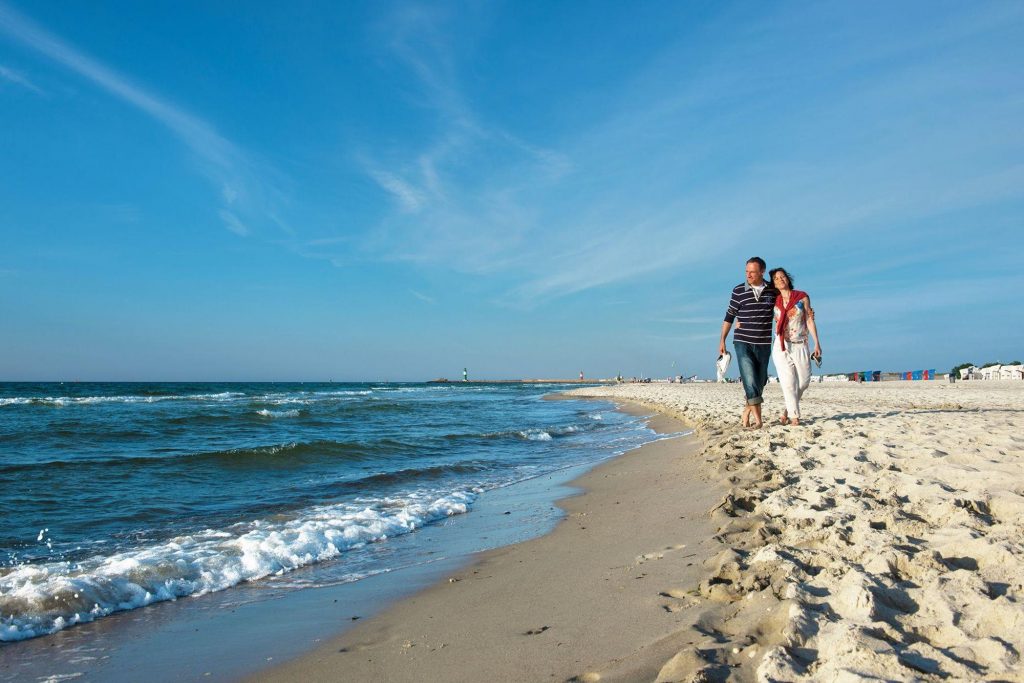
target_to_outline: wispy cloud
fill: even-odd
[[[436,304],[436,299],[414,290],[409,289],[410,293],[415,297],[420,300],[430,304]]]
[[[433,113],[438,132],[413,149],[379,150],[361,162],[367,174],[393,199],[395,211],[374,230],[364,245],[370,253],[386,259],[434,264],[447,263],[458,270],[485,274],[513,266],[528,233],[538,228],[528,198],[534,180],[562,177],[572,166],[567,157],[556,150],[521,139],[501,125],[482,119],[467,98],[460,83],[460,55],[456,47],[468,42],[454,37],[455,25],[467,21],[466,15],[446,6],[407,4],[390,13],[378,29],[388,57],[413,76],[417,89],[411,96],[413,107]],[[486,16],[468,19],[475,26],[486,22]]]
[[[422,208],[425,202],[425,194],[408,182],[389,172],[388,171],[370,171],[371,175],[381,187],[393,195],[403,210],[407,212],[417,212]]]
[[[804,234],[814,239],[785,242],[787,257],[802,259],[840,243],[903,230],[927,240],[929,221],[951,212],[1024,198],[1024,170],[1018,162],[1024,141],[1018,122],[1024,115],[1018,75],[995,50],[986,49],[989,32],[1022,21],[1022,11],[973,5],[946,6],[952,16],[924,23],[910,46],[901,30],[876,31],[875,20],[863,14],[832,21],[850,13],[840,4],[824,5],[810,17],[782,6],[766,6],[762,14],[694,25],[698,35],[681,36],[626,81],[612,83],[605,94],[609,106],[579,119],[588,125],[566,130],[541,147],[520,140],[478,113],[461,81],[456,19],[438,7],[407,6],[389,23],[391,56],[416,76],[424,101],[416,103],[435,111],[441,132],[407,155],[380,155],[396,161],[366,170],[394,200],[396,210],[382,222],[367,246],[379,255],[476,273],[513,272],[518,280],[501,300],[508,305],[528,307],[558,297],[687,268],[699,269],[734,254],[775,249],[780,237]],[[894,27],[917,19],[899,8],[892,11]],[[711,46],[695,59],[693,44]]]
[[[224,224],[230,231],[242,236],[248,236],[250,232],[249,228],[233,213],[225,209],[221,209],[219,215]]]
[[[81,51],[0,1],[0,33],[46,57],[91,82],[110,94],[142,111],[169,129],[187,146],[199,163],[200,168],[218,192],[222,208],[217,212],[225,226],[241,236],[249,233],[239,214],[252,214],[259,210],[265,210],[269,188],[263,186],[256,171],[256,165],[249,155],[222,135],[208,122],[165,100],[121,73]]]
[[[20,72],[0,64],[0,79],[20,86],[40,95],[47,94]]]
[[[885,283],[877,282],[858,288],[848,288],[840,293],[829,293],[814,297],[812,304],[821,322],[836,326],[853,326],[863,328],[865,324],[894,323],[905,319],[912,313],[917,315],[932,314],[947,320],[952,315],[969,321],[974,307],[980,300],[989,305],[1003,305],[1010,309],[1017,297],[1013,287],[1007,287],[1007,278],[989,277],[970,277],[958,279],[954,286],[928,281],[902,287],[895,291]],[[935,296],[936,286],[942,286],[942,296]]]

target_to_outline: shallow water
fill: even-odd
[[[0,384],[0,498],[8,505],[0,531],[0,640],[24,640],[160,601],[266,583],[285,590],[353,582],[423,561],[424,554],[448,552],[452,534],[422,535],[422,530],[474,509],[480,496],[524,480],[610,457],[655,438],[642,420],[614,411],[609,403],[541,400],[559,385],[294,384]],[[394,542],[410,534],[421,534],[416,544]]]

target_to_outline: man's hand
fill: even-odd
[[[720,342],[720,344],[718,353],[719,357],[720,357],[724,355],[726,351],[726,343],[724,339]]]

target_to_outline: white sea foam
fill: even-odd
[[[288,442],[269,446],[261,446],[253,448],[239,448],[229,449],[223,452],[232,455],[247,455],[251,454],[266,455],[274,455],[278,453],[290,451],[300,446],[300,442]]]
[[[275,405],[296,404],[308,405],[315,403],[343,401],[354,401],[359,397],[374,394],[372,390],[339,390],[337,391],[322,391],[312,392],[308,391],[292,392],[276,392],[247,396],[249,400],[262,403],[270,403]]]
[[[267,409],[262,409],[255,412],[261,416],[271,418],[297,417],[301,414],[299,409],[275,411]]]
[[[278,404],[341,400],[373,394],[372,390],[337,390],[339,391],[295,392],[280,392],[249,396],[241,392],[226,392],[199,394],[161,395],[62,396],[10,397],[0,397],[0,407],[11,405],[47,405],[60,407],[64,406],[113,403],[152,403],[173,401],[233,402],[244,399]]]
[[[359,503],[315,507],[289,521],[257,521],[226,530],[208,530],[155,545],[108,556],[98,556],[72,564],[68,562],[20,565],[0,577],[0,641],[16,641],[50,633],[116,612],[189,595],[201,595],[332,558],[349,549],[403,534],[434,521],[466,512],[477,495],[470,489],[444,495],[417,493],[401,498],[370,499]]]
[[[582,426],[572,424],[560,427],[549,427],[545,429],[530,429],[516,432],[517,435],[528,440],[543,441],[548,441],[556,437],[566,436],[572,434],[583,432],[585,428]]]
[[[221,392],[210,394],[166,395],[145,396],[141,395],[83,396],[78,397],[66,396],[34,397],[10,397],[0,398],[0,406],[13,405],[27,405],[32,404],[60,406],[112,403],[151,403],[176,400],[215,401],[229,401],[246,395],[239,392]]]

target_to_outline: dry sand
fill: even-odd
[[[694,424],[706,445],[705,457],[733,487],[712,514],[723,549],[709,562],[700,593],[709,601],[699,626],[705,637],[667,662],[657,680],[714,680],[720,678],[769,681],[930,680],[1024,680],[1020,658],[1024,632],[1024,382],[895,382],[878,384],[812,384],[801,405],[806,424],[746,431],[731,425],[737,421],[739,390],[735,385],[629,385],[572,392],[642,401]],[[778,385],[770,385],[766,397],[766,420],[783,407]]]
[[[634,680],[685,681],[1024,680],[1019,659],[1024,640],[1024,382],[895,382],[863,385],[812,384],[802,404],[804,425],[743,430],[737,426],[742,392],[737,385],[625,385],[576,390],[571,394],[630,400],[682,420],[696,429],[704,450],[684,449],[685,439],[657,442],[601,466],[579,480],[588,493],[563,502],[568,518],[546,537],[491,552],[448,582],[405,601],[305,657],[259,676],[261,680],[455,681]],[[777,384],[766,391],[766,420],[783,406]]]
[[[567,516],[549,535],[482,554],[479,560],[433,588],[402,601],[304,657],[255,676],[260,681],[477,681],[652,680],[666,660],[695,639],[692,629],[703,601],[686,592],[696,588],[705,572],[703,564],[716,548],[707,512],[721,497],[726,488],[708,484],[702,474],[707,472],[697,439],[691,436],[654,442],[603,464],[573,482],[587,492],[559,502]],[[653,426],[673,433],[684,428],[679,423],[659,417],[651,421]]]

